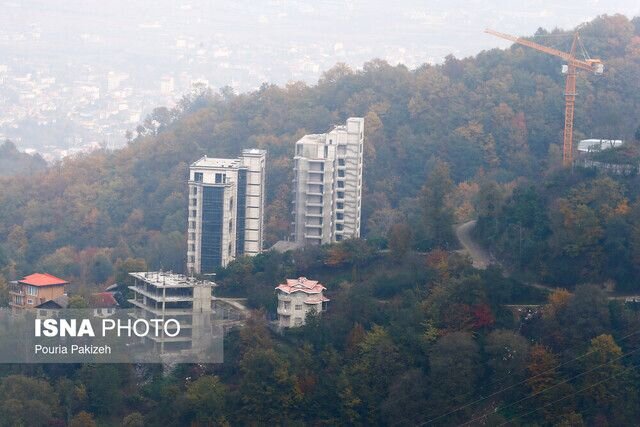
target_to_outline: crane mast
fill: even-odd
[[[566,167],[573,165],[573,127],[575,107],[577,71],[581,69],[593,72],[598,75],[603,73],[603,65],[601,61],[597,59],[589,59],[583,60],[576,58],[576,50],[579,40],[578,32],[574,33],[571,49],[568,53],[557,49],[541,45],[532,41],[522,38],[498,32],[490,29],[485,29],[486,33],[511,41],[560,58],[566,61],[566,65],[563,68],[563,73],[566,73],[565,92],[565,122],[563,138],[563,165]]]

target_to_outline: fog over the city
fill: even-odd
[[[314,84],[322,73],[338,62],[345,62],[356,69],[372,58],[381,58],[393,64],[402,63],[413,69],[425,62],[438,63],[449,53],[462,58],[483,50],[510,45],[482,32],[485,27],[520,35],[532,34],[539,28],[572,28],[601,14],[621,13],[630,17],[640,14],[640,4],[635,0],[545,0],[513,2],[508,0],[390,1],[373,0],[269,1],[231,1],[227,2],[150,0],[17,0],[0,2],[0,140],[11,139],[22,149],[38,150],[50,159],[101,146],[115,147],[125,142],[125,130],[132,129],[157,105],[171,106],[197,82],[216,88],[231,86],[238,92],[253,90],[265,82],[282,84],[296,79]]]

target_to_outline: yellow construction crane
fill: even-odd
[[[593,72],[598,75],[603,73],[604,67],[602,62],[598,59],[590,59],[583,49],[586,58],[583,60],[576,58],[576,49],[579,43],[581,44],[578,32],[574,33],[571,49],[569,52],[562,51],[536,43],[526,39],[498,32],[487,28],[484,32],[542,52],[564,59],[566,63],[562,68],[562,72],[566,74],[565,95],[565,120],[563,150],[563,166],[571,166],[573,162],[573,127],[576,92],[576,78],[578,69],[582,69]]]

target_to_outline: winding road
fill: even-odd
[[[463,248],[460,252],[466,253],[471,257],[473,266],[478,269],[486,269],[491,263],[492,265],[491,257],[488,251],[476,243],[471,237],[471,233],[475,226],[477,221],[476,220],[472,220],[456,226],[455,229],[456,236]]]
[[[477,222],[475,219],[455,226],[455,233],[463,249],[460,249],[459,252],[468,254],[471,258],[473,267],[480,269],[485,269],[492,264],[498,264],[492,258],[489,252],[479,244],[473,240],[471,234]],[[609,300],[621,300],[627,302],[640,303],[640,295],[635,294],[631,295],[611,295],[607,296]],[[525,283],[530,286],[550,292],[558,289],[551,286],[538,283]],[[505,269],[502,273],[508,276],[509,274]]]

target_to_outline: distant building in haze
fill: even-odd
[[[328,133],[306,135],[296,142],[295,151],[293,212],[294,216],[293,229],[293,240],[299,245],[332,243],[346,239],[360,237],[363,166],[364,118],[349,118],[345,125],[337,126]]]
[[[187,269],[189,274],[210,273],[220,266],[225,266],[238,256],[245,255],[253,256],[261,252],[263,247],[263,233],[265,186],[266,150],[244,149],[240,157],[235,159],[223,159],[203,157],[190,166],[189,189]]]

